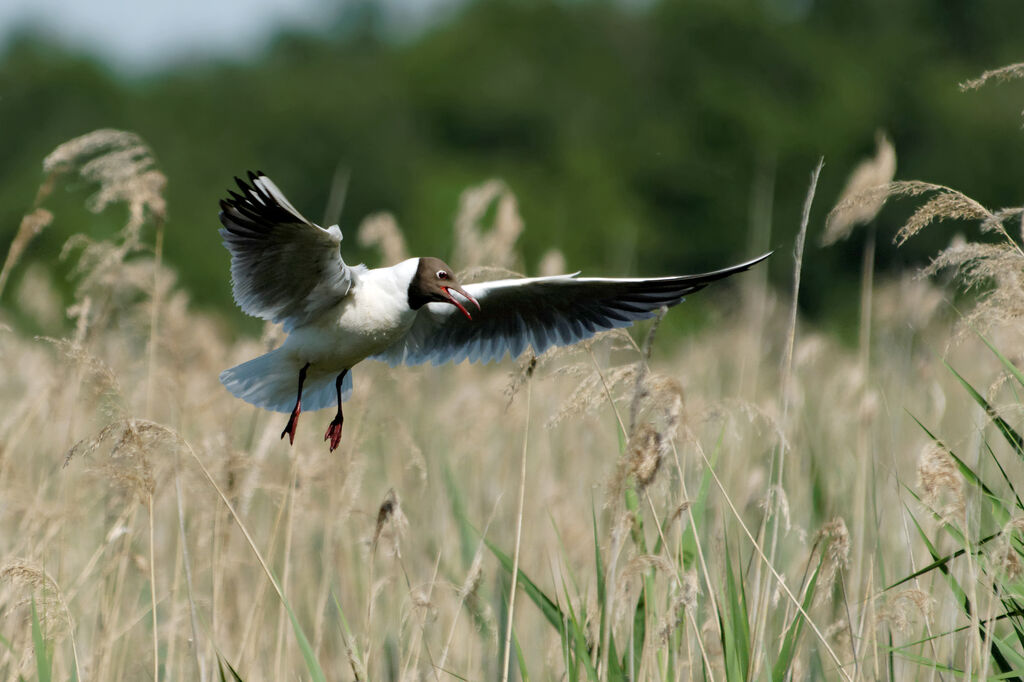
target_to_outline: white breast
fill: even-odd
[[[348,295],[337,305],[309,324],[292,331],[284,345],[294,352],[300,361],[338,369],[350,367],[369,356],[379,353],[406,334],[417,313],[408,307],[408,287],[417,266],[416,258],[392,267],[369,270],[359,275]]]

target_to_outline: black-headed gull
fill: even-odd
[[[340,254],[341,231],[337,225],[325,229],[304,218],[267,176],[250,172],[248,182],[235,178],[240,191],[220,202],[223,243],[230,252],[233,292],[236,303],[247,314],[283,325],[288,335],[281,347],[220,373],[221,381],[233,395],[261,408],[292,413],[282,435],[293,442],[300,410],[318,410],[337,402],[337,413],[324,434],[332,452],[340,442],[343,421],[342,404],[352,391],[351,368],[368,357],[393,365],[498,360],[508,354],[516,358],[530,345],[538,356],[552,346],[571,345],[604,330],[628,326],[637,320],[651,318],[661,306],[673,306],[711,282],[748,269],[771,254],[706,274],[646,279],[582,278],[576,274],[479,282],[460,286],[452,269],[440,259],[427,257],[409,259],[390,267],[371,269],[346,264]]]

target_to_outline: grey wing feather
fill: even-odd
[[[272,181],[261,173],[249,172],[249,183],[236,178],[241,194],[230,191],[230,198],[221,201],[220,219],[223,227],[220,231],[224,245],[230,251],[233,294],[237,304],[247,314],[275,322],[283,322],[287,331],[306,323],[337,303],[348,293],[353,281],[353,270],[344,263],[340,253],[341,231],[336,225],[325,229],[309,221],[296,210]]]
[[[530,345],[538,356],[552,346],[571,345],[602,331],[629,326],[638,320],[652,317],[660,307],[677,305],[686,296],[702,289],[712,282],[746,270],[770,256],[766,254],[759,258],[717,271],[695,275],[648,279],[579,278],[575,275],[494,281],[466,285],[465,289],[480,302],[481,310],[472,310],[473,320],[468,320],[450,304],[431,303],[421,308],[413,325],[406,336],[376,358],[392,365],[473,361],[489,362],[502,359],[506,354],[517,357]]]

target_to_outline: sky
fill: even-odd
[[[179,61],[192,61],[215,57],[243,57],[257,53],[267,45],[269,39],[284,27],[312,31],[321,30],[349,0],[257,0],[56,0],[1,0],[0,5],[0,52],[15,33],[28,27],[100,57],[118,71],[129,73],[147,72]],[[463,0],[380,0],[395,35],[413,33],[441,18]]]

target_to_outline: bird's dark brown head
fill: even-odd
[[[476,299],[463,289],[458,282],[452,269],[443,261],[437,258],[429,257],[423,257],[419,259],[416,272],[410,283],[408,291],[408,303],[411,309],[416,310],[430,302],[445,302],[453,305],[461,311],[468,319],[472,319],[471,315],[463,305],[451,292],[456,292],[480,309],[480,305]]]

